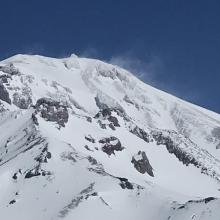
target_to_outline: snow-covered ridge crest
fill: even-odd
[[[88,219],[88,216],[94,216],[94,219],[144,219],[155,220],[174,219],[181,220],[186,219],[190,215],[198,219],[217,219],[220,213],[214,208],[219,204],[220,190],[220,115],[186,102],[169,94],[154,88],[142,82],[129,72],[119,67],[97,60],[79,57],[74,55],[70,57],[57,59],[35,55],[17,55],[0,62],[0,130],[0,192],[2,196],[0,200],[0,210],[5,219],[13,219],[19,215],[19,219]],[[203,211],[208,207],[210,212]]]

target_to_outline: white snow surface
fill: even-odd
[[[220,215],[220,132],[220,115],[180,99],[150,86],[141,81],[129,72],[119,67],[97,60],[73,56],[60,59],[33,55],[17,55],[0,62],[0,196],[0,207],[1,219],[8,220],[57,220],[61,219],[70,220],[111,220],[191,220],[220,220]],[[48,98],[59,103],[61,111],[67,109],[68,113],[68,120],[61,126],[57,121],[45,117],[43,112],[46,108],[42,108],[37,112],[36,101],[42,98]],[[153,176],[145,171],[141,171],[145,163],[133,164],[132,157],[141,162],[142,157],[136,155],[139,151],[144,152],[152,168]],[[49,115],[52,116],[57,107],[49,107]],[[6,90],[9,101],[4,99]]]

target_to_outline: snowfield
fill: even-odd
[[[33,55],[17,55],[0,62],[0,199],[0,207],[1,219],[8,220],[57,220],[61,219],[68,220],[113,220],[220,220],[220,115],[185,101],[145,84],[127,71],[119,67],[97,60],[78,57],[74,55],[68,58],[59,59]]]

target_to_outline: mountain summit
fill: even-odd
[[[0,208],[1,218],[5,220],[21,219],[26,220],[89,220],[113,219],[118,220],[220,220],[220,115],[182,100],[148,85],[142,82],[129,72],[119,67],[97,60],[77,57],[75,54],[68,58],[59,59],[33,55],[17,55],[0,62],[0,202]]]

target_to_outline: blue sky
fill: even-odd
[[[220,13],[220,0],[147,0],[143,1],[117,0],[58,0],[27,0],[10,0],[1,2],[0,25],[0,60],[17,53],[40,54],[48,56],[61,57],[68,56],[73,52],[79,55],[102,59],[125,67],[133,71],[146,82],[161,89],[187,100],[220,113]]]

